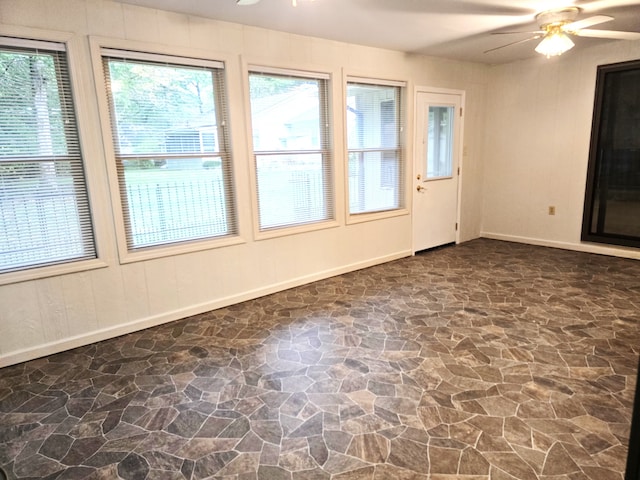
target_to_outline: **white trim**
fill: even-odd
[[[94,161],[88,161],[89,158],[99,158],[103,152],[99,149],[96,151],[93,135],[94,129],[87,127],[86,114],[89,110],[82,103],[86,101],[85,83],[77,64],[82,63],[82,54],[79,43],[83,40],[69,32],[55,31],[18,26],[0,25],[0,44],[29,48],[44,49],[65,52],[74,109],[74,113],[83,169],[85,173],[85,182],[88,205],[92,219],[92,238],[95,244],[95,259],[71,260],[63,263],[31,268],[0,274],[0,286],[109,267],[108,243],[105,239],[104,228],[97,219],[104,215],[104,208],[100,205],[104,202],[100,183],[95,180],[99,177]]]
[[[344,163],[343,168],[343,186],[345,194],[344,206],[345,221],[346,225],[351,225],[411,214],[410,203],[413,199],[409,195],[409,185],[408,174],[410,173],[409,162],[412,157],[408,147],[409,117],[409,100],[410,94],[408,81],[392,80],[374,76],[350,75],[343,70],[341,92],[341,115],[343,126],[341,134],[344,143],[343,152]],[[402,154],[402,159],[405,173],[404,178],[398,181],[404,181],[404,206],[393,209],[355,213],[350,213],[349,196],[349,152],[359,149],[349,149],[348,142],[346,102],[349,83],[366,84],[376,86],[398,87],[400,91],[400,112],[404,116],[400,120],[401,124],[399,144],[397,148]]]
[[[388,75],[384,72],[366,69],[355,69],[347,66],[342,68],[343,79],[344,79],[346,85],[346,79],[355,79],[364,83],[368,83],[367,80],[372,80],[375,82],[383,82],[394,87],[396,83],[401,83],[403,87],[408,88],[412,82],[409,80],[401,80],[402,77],[407,78],[412,77],[406,73],[398,76]]]
[[[249,178],[251,206],[251,213],[253,240],[257,239],[260,231],[258,197],[258,190],[257,173],[253,141],[253,128],[249,82],[249,66],[245,59],[241,59],[241,72],[243,91],[243,113],[246,143],[247,151],[246,149],[247,170],[249,174]]]
[[[219,61],[189,57],[137,51],[131,50],[117,49],[101,47],[101,55],[107,57],[115,59],[124,59],[157,62],[162,62],[183,65],[221,69],[224,69],[224,63]]]
[[[460,106],[462,113],[459,117],[458,161],[458,166],[460,173],[453,172],[458,177],[456,221],[457,227],[455,238],[455,243],[459,244],[461,240],[462,222],[461,218],[462,196],[462,178],[464,170],[463,166],[464,156],[464,116],[466,97],[466,91],[464,90],[423,86],[415,86],[413,103],[414,109],[413,122],[415,128],[417,121],[418,111],[416,107],[417,99],[419,93],[435,94],[440,94],[456,96],[460,97]],[[412,174],[410,178],[412,183],[415,176],[415,151],[414,153],[414,163],[411,167]],[[414,128],[413,145],[415,146],[418,140],[419,132]],[[414,211],[413,205],[414,199],[412,187],[408,189],[411,191],[412,215]],[[412,250],[416,251],[413,245],[413,224],[412,226]]]
[[[220,53],[195,47],[171,46],[163,44],[121,38],[107,37],[92,35],[88,35],[89,43],[92,49],[97,48],[99,58],[101,49],[106,49],[122,51],[128,51],[136,53],[145,53],[183,59],[199,60],[217,62],[228,64],[234,57],[227,53]]]
[[[464,113],[466,110],[466,91],[462,90],[457,90],[461,96],[460,103],[460,109],[461,109],[459,117],[460,127],[460,135],[458,149],[459,160],[458,165],[458,188],[457,211],[457,217],[456,221],[457,225],[456,236],[456,244],[460,243],[461,239],[462,225],[462,203],[463,199],[462,192],[464,169],[464,156],[465,146],[464,135],[465,117]]]
[[[355,214],[349,214],[347,220],[347,225],[362,223],[396,217],[401,216],[410,215],[410,210],[406,207],[396,209],[366,212]]]
[[[404,250],[392,254],[299,277],[212,301],[198,304],[164,313],[143,318],[127,324],[106,328],[29,348],[18,350],[0,355],[0,368],[78,347],[170,322],[260,297],[317,281],[406,257],[413,255],[410,251]]]
[[[13,37],[17,39],[23,39],[37,41],[50,42],[65,43],[74,37],[74,34],[67,32],[51,30],[20,26],[9,25],[0,23],[0,36]]]
[[[545,239],[504,234],[482,231],[479,237],[490,239],[554,248],[580,252],[596,254],[633,259],[640,259],[640,250],[631,248],[602,246],[591,243],[577,243],[549,240]]]
[[[115,159],[115,149],[111,132],[111,124],[101,52],[103,38],[89,37],[90,53],[92,61],[96,100],[98,104],[98,113],[100,121],[100,129],[102,136],[102,141],[105,157],[105,161],[111,201],[111,212],[115,233],[118,256],[122,263],[128,253],[122,205]]]
[[[260,61],[255,61],[250,57],[240,56],[243,93],[243,116],[245,120],[245,134],[246,142],[251,204],[253,239],[259,240],[279,237],[340,226],[343,222],[342,213],[338,207],[339,203],[342,199],[342,190],[338,188],[338,148],[336,134],[336,129],[338,123],[335,110],[337,102],[342,102],[336,96],[337,83],[335,79],[340,77],[340,70],[333,69],[313,64],[305,64],[297,65],[291,62],[276,61],[267,66]],[[304,72],[309,75],[304,78],[326,79],[328,96],[328,113],[331,119],[329,127],[331,142],[330,149],[332,156],[334,199],[334,211],[335,219],[291,227],[261,231],[259,221],[258,192],[253,135],[249,78],[252,67],[254,73],[267,73],[272,72],[277,75],[291,74],[302,77]]]
[[[415,93],[433,93],[437,94],[460,95],[464,97],[466,90],[443,88],[437,87],[419,86],[415,86]]]
[[[407,87],[407,81],[399,81],[379,79],[372,77],[368,77],[354,76],[346,75],[346,83],[354,83],[371,85],[378,86],[387,86],[405,88]]]
[[[209,249],[227,247],[246,243],[246,240],[236,235],[219,238],[212,238],[196,239],[180,243],[170,244],[162,244],[157,246],[145,247],[128,251],[125,255],[121,255],[120,260],[120,264],[125,264],[165,257],[195,252]]]
[[[247,67],[249,74],[265,74],[283,76],[287,76],[307,78],[329,80],[331,80],[331,74],[326,72],[319,72],[307,70],[301,70],[286,68],[282,68],[259,65],[249,64]]]
[[[66,48],[63,42],[48,41],[42,40],[35,40],[23,38],[4,36],[0,36],[0,44],[4,46],[27,48],[38,50],[44,50],[65,52]]]
[[[338,163],[335,133],[336,125],[335,105],[336,99],[335,90],[337,86],[334,79],[338,77],[338,72],[319,67],[317,71],[313,66],[303,66],[299,69],[291,66],[266,66],[245,58],[241,58],[243,84],[244,88],[244,113],[246,133],[248,169],[250,177],[250,190],[252,210],[253,237],[255,241],[338,227],[342,225],[342,219],[339,212],[338,203],[341,199],[338,189],[337,173]],[[264,153],[254,150],[250,91],[249,86],[251,73],[263,73],[277,75],[288,75],[325,81],[327,86],[327,113],[330,119],[327,131],[330,138],[329,153],[332,162],[331,166],[333,194],[333,218],[322,220],[316,222],[294,225],[290,227],[286,226],[261,230],[259,215],[257,171],[255,156]],[[288,154],[286,150],[281,154]],[[271,154],[278,152],[267,152]],[[326,150],[318,150],[322,152]],[[317,151],[309,151],[313,153]]]
[[[27,269],[4,273],[0,275],[0,286],[27,281],[68,274],[82,272],[95,269],[104,268],[109,266],[106,262],[98,258],[86,260],[72,261],[59,264],[41,267],[35,267]]]
[[[332,219],[330,220],[322,220],[311,223],[306,223],[298,225],[269,228],[262,230],[256,230],[254,237],[256,241],[286,236],[315,231],[338,227],[340,226],[337,220]]]
[[[93,73],[100,125],[106,161],[106,167],[111,199],[111,214],[113,218],[118,253],[119,263],[124,264],[211,249],[246,243],[245,239],[238,234],[219,238],[196,239],[182,243],[161,245],[137,250],[129,250],[125,231],[123,206],[120,195],[120,189],[115,159],[116,155],[111,128],[111,122],[103,66],[103,58],[104,52],[120,53],[129,52],[132,58],[140,59],[144,57],[153,60],[175,59],[178,64],[190,60],[202,66],[219,65],[226,65],[231,58],[227,55],[216,55],[217,59],[212,58],[212,54],[201,50],[180,48],[170,48],[163,45],[94,36],[90,36],[89,41],[91,58],[93,65]],[[237,205],[237,198],[232,199]],[[238,182],[234,177],[233,182]]]

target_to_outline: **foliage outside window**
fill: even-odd
[[[224,71],[221,63],[171,57],[169,62],[164,56],[103,49],[103,59],[110,109],[116,161],[128,250],[234,235],[237,229],[232,192],[231,170],[224,85]]]
[[[265,73],[255,71],[249,74],[251,115],[257,186],[259,225],[261,231],[320,222],[334,218],[332,178],[332,157],[330,148],[327,91],[327,78]]]
[[[349,179],[349,214],[358,214],[398,209],[404,207],[404,174],[403,153],[401,145],[401,88],[397,86],[374,84],[349,81],[347,85],[347,102],[346,106]]]
[[[88,199],[64,44],[13,39],[0,37],[0,273],[96,258]]]

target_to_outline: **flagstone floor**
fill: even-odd
[[[52,479],[198,480],[202,479],[275,480],[449,480],[623,480],[640,344],[640,262],[481,239],[318,282],[161,326],[0,370],[0,464],[11,479]]]

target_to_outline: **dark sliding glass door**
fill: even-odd
[[[595,102],[582,233],[582,240],[610,244],[640,247],[640,60],[598,67]]]
[[[629,445],[628,456],[625,480],[640,480],[640,365],[639,363],[638,373],[633,411],[633,415]]]

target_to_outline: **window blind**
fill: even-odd
[[[204,60],[200,63],[190,58],[181,63],[179,57],[169,57],[147,53],[121,52],[104,49],[103,65],[110,109],[115,156],[128,249],[132,250],[190,241],[235,235],[238,229],[233,195],[232,168],[227,117],[227,106],[223,63]]]
[[[330,115],[328,104],[328,79],[323,73],[313,76],[308,72],[301,72],[299,76],[289,70],[277,75],[272,68],[266,71],[255,69],[249,73],[252,130],[258,201],[259,227],[261,231],[316,223],[334,218],[333,161],[329,131]]]
[[[405,169],[402,144],[403,118],[401,97],[402,87],[398,82],[378,84],[360,79],[347,82],[347,102],[346,107],[349,184],[349,214],[358,214],[398,209],[404,207],[405,191],[404,173]]]
[[[0,146],[0,273],[4,273],[38,267],[95,258],[96,253],[83,164],[77,129],[71,86],[64,44],[0,37]]]

